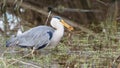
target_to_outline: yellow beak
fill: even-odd
[[[67,29],[68,27],[69,32],[70,31],[74,30],[74,28],[66,23],[65,24],[64,20],[61,20],[61,22]]]

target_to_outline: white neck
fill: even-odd
[[[53,35],[53,39],[54,41],[58,41],[59,42],[64,33],[64,26],[62,26],[58,28],[57,27]]]
[[[60,27],[55,29],[57,30],[54,31],[52,39],[51,38],[50,48],[54,48],[58,43],[62,37],[64,33],[64,26]]]
[[[61,26],[57,27],[54,33],[55,34],[57,35],[54,37],[62,37],[64,33],[64,26],[63,25],[59,25]],[[54,36],[54,35],[53,34],[53,36]]]

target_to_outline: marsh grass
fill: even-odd
[[[119,42],[118,38],[116,42],[114,37],[115,37],[120,34],[110,34],[110,35],[104,32],[99,33],[98,36],[100,37],[95,37],[85,33],[82,33],[78,31],[74,31],[70,37],[69,38],[67,33],[66,32],[64,38],[62,38],[62,40],[58,45],[58,46],[53,49],[49,53],[45,54],[39,54],[35,56],[35,59],[31,58],[30,56],[26,57],[22,57],[30,53],[30,50],[28,48],[27,50],[25,49],[15,47],[10,48],[6,48],[5,45],[6,44],[1,44],[0,53],[1,51],[0,62],[0,67],[5,68],[39,68],[108,68],[112,66],[113,64],[113,62],[119,55],[120,50],[119,47]],[[3,39],[1,36],[1,43],[5,43],[4,37]],[[116,61],[114,64],[115,65],[117,66],[118,63]],[[27,53],[24,52],[28,51],[27,52]],[[22,49],[22,51],[20,50]]]

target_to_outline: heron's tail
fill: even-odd
[[[10,38],[10,39],[6,41],[6,47],[15,46],[17,43],[17,38]]]

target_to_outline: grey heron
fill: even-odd
[[[68,28],[68,30],[71,30],[69,31],[73,30],[73,27],[64,22],[64,21],[61,17],[57,16],[56,16],[52,18],[50,22],[50,23],[52,27],[48,26],[39,26],[32,28],[29,30],[24,32],[18,36],[14,37],[12,37],[8,40],[6,42],[6,47],[13,46],[18,45],[16,46],[24,47],[28,47],[33,48],[33,51],[36,50],[44,48],[48,46],[53,47],[55,47],[58,43],[62,37],[64,33],[64,26]]]

